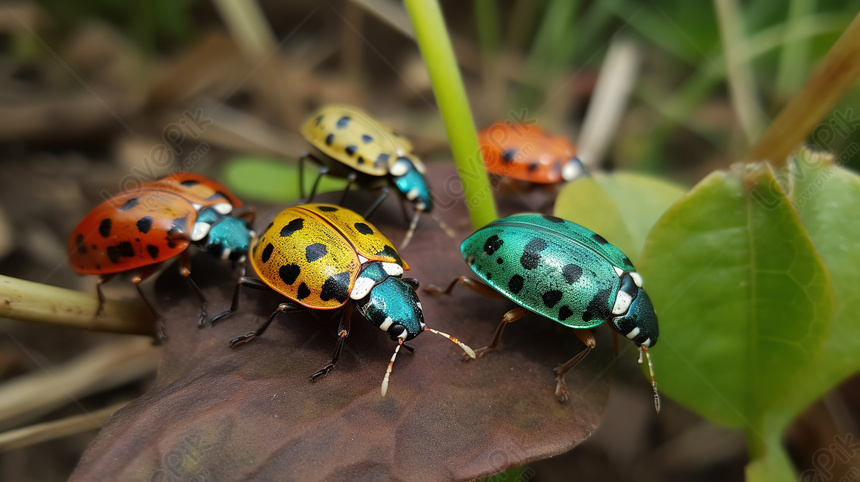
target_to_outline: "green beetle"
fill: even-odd
[[[348,181],[347,191],[352,183],[368,188],[383,188],[388,185],[393,185],[404,199],[413,205],[415,212],[400,250],[406,246],[414,233],[421,212],[432,213],[433,199],[425,176],[426,168],[419,158],[412,153],[413,146],[408,139],[397,134],[389,127],[358,108],[344,105],[325,105],[312,114],[301,128],[302,135],[314,148],[316,152],[304,154],[300,159],[300,171],[303,171],[305,161],[312,160],[322,167],[321,175],[330,174],[346,177]],[[433,218],[448,235],[453,237],[451,230],[439,219],[431,214]],[[304,198],[303,173],[300,177],[300,192]]]
[[[574,329],[575,333],[587,347],[568,361],[556,367],[556,395],[561,403],[569,399],[563,377],[597,345],[589,329],[607,322],[618,332],[636,344],[648,359],[655,399],[655,407],[659,413],[659,397],[651,363],[647,350],[655,344],[659,335],[657,318],[649,297],[642,287],[642,279],[626,255],[600,235],[582,226],[554,216],[535,214],[520,214],[500,219],[475,232],[461,244],[461,255],[479,280],[465,277],[456,278],[444,291],[436,287],[427,288],[431,292],[448,294],[458,282],[485,296],[507,298],[520,306],[506,312],[489,346],[474,351],[478,357],[497,346],[505,326],[533,312]]]

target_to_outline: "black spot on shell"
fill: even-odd
[[[357,149],[357,146],[353,145],[349,145],[347,146],[346,146],[345,150],[348,155],[352,156],[356,153]]]
[[[551,308],[557,304],[561,299],[563,295],[562,291],[556,290],[551,290],[543,293],[542,298],[545,305],[549,308]]]
[[[539,166],[539,163],[536,162],[534,163],[529,164],[528,169],[529,172],[533,172],[537,170]]]
[[[491,280],[492,278],[492,274],[491,272],[487,272],[486,275],[485,274],[487,280]]]
[[[117,250],[118,248],[119,254],[123,257],[133,257],[135,253],[133,245],[130,242],[126,241],[117,245]]]
[[[558,316],[561,321],[565,320],[571,316],[573,315],[573,311],[566,305],[564,305],[560,307]]]
[[[502,257],[498,257],[496,261],[498,265],[499,264],[503,264],[504,260]]]
[[[287,264],[289,265],[284,265],[279,268],[279,275],[283,282],[288,285],[292,285],[300,274],[301,273],[301,269],[298,265],[294,264]]]
[[[308,286],[303,282],[304,283],[301,283],[298,289],[297,295],[297,299],[300,300],[307,298],[311,293],[311,292]]]
[[[159,248],[156,246],[152,245],[148,245],[146,249],[152,259],[156,259],[158,256],[159,252]]]
[[[334,139],[334,134],[328,134],[325,140],[326,145],[331,145]]]
[[[389,257],[394,259],[397,263],[402,265],[402,260],[398,252],[390,245],[386,245],[384,248],[377,253],[378,256]]]
[[[373,137],[369,136],[371,135],[364,134],[363,136],[362,134],[362,141],[366,144],[373,142]]]
[[[515,158],[517,151],[514,149],[506,149],[502,154],[502,160],[509,163],[513,161]]]
[[[133,198],[131,199],[130,199],[122,206],[118,209],[125,211],[133,208],[138,205],[138,198]]]
[[[627,257],[626,257],[621,261],[627,265],[631,266],[633,265],[631,260]]]
[[[168,232],[168,234],[172,234],[178,232],[187,232],[187,218],[183,217],[173,219],[173,223],[171,228]]]
[[[548,246],[548,244],[544,239],[538,238],[534,238],[528,242],[524,248],[523,254],[520,259],[521,265],[526,269],[530,270],[536,268],[539,264],[541,257],[540,252]]]
[[[225,201],[229,199],[226,195],[220,192],[215,192],[206,199],[208,201],[212,201],[216,199],[224,199]]]
[[[606,288],[597,292],[594,297],[590,301],[582,317],[584,321],[589,321],[594,319],[605,320],[609,318],[611,314],[611,309],[607,306],[610,292],[610,288]]]
[[[347,127],[349,122],[352,118],[348,116],[343,116],[337,121],[336,126],[339,129],[343,129]]]
[[[324,115],[320,115],[316,117],[315,121],[315,125],[319,126],[324,117]]]
[[[373,229],[365,223],[361,222],[357,222],[354,226],[357,231],[362,234],[366,235],[370,235],[374,233]]]
[[[306,258],[308,262],[312,262],[317,260],[323,257],[327,254],[327,248],[324,244],[320,243],[314,243],[306,247]]]
[[[608,241],[600,235],[595,233],[591,236],[593,240],[600,244],[608,244]]]
[[[342,272],[335,275],[331,276],[324,282],[320,292],[320,299],[323,301],[328,301],[334,299],[341,303],[347,301],[349,294],[349,290],[350,272]]]
[[[263,250],[261,254],[261,259],[263,263],[267,263],[270,258],[273,252],[274,248],[273,244],[272,243],[268,243]]]
[[[108,237],[110,234],[112,223],[111,218],[105,218],[100,222],[99,227],[99,232],[102,237]]]
[[[82,254],[87,254],[88,250],[85,244],[83,235],[82,234],[78,234],[76,238],[75,245],[76,243],[76,250]]]
[[[562,273],[565,279],[568,284],[574,284],[581,276],[584,270],[579,265],[573,264],[566,264],[562,269]]]
[[[374,162],[374,166],[378,166],[383,164],[387,164],[389,160],[390,156],[389,154],[385,153],[380,153]]]
[[[364,157],[360,156],[358,156],[356,161],[357,163],[357,164],[361,165],[365,164],[366,161],[365,161]]]
[[[147,216],[140,218],[137,222],[137,227],[140,233],[146,234],[150,229],[152,225],[153,220],[151,216]]]
[[[493,235],[487,239],[484,244],[484,252],[490,255],[494,254],[505,242],[496,235]]]
[[[318,208],[320,211],[327,212],[334,212],[338,210],[338,208],[333,206],[318,206]]]
[[[180,184],[184,186],[193,186],[199,184],[199,181],[195,180],[184,180],[186,181],[182,181]]]
[[[295,233],[303,228],[303,218],[298,218],[291,221],[281,229],[280,234],[281,237],[288,237]]]
[[[524,278],[518,274],[514,274],[510,279],[508,285],[509,290],[514,294],[518,294],[522,289],[524,285]]]
[[[549,221],[556,223],[562,224],[566,221],[558,217],[550,215],[543,215],[543,218]]]

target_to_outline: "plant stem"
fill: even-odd
[[[426,63],[437,102],[446,128],[452,151],[463,187],[464,195],[474,229],[477,229],[496,219],[497,214],[487,173],[484,168],[473,119],[460,73],[446,28],[440,7],[437,0],[405,0],[405,4],[414,25],[418,44]]]
[[[748,161],[768,160],[776,167],[784,166],[789,155],[821,121],[852,86],[855,80],[860,74],[860,14],[858,14],[834,45],[798,93],[793,97],[771,125],[750,150],[746,157]]]
[[[107,300],[100,316],[95,317],[98,301],[94,293],[90,294],[18,279],[0,275],[0,317],[45,323],[61,326],[90,330],[130,334],[153,335],[155,324],[149,311],[139,302],[133,303]]]
[[[736,0],[714,0],[726,62],[728,86],[732,105],[748,142],[752,142],[762,131],[762,123],[760,118],[764,114],[755,90],[755,83],[750,64],[743,59],[743,54],[741,47],[745,40],[739,6]]]
[[[802,78],[807,68],[807,61],[811,44],[809,38],[801,38],[791,39],[801,29],[800,22],[815,13],[815,0],[791,0],[786,25],[785,39],[780,54],[777,75],[774,90],[779,98],[785,98],[800,87]]]
[[[117,410],[125,406],[129,402],[121,402],[88,413],[42,423],[0,433],[0,453],[37,444],[43,442],[73,435],[101,428]]]

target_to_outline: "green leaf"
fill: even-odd
[[[799,411],[814,400],[860,369],[860,315],[856,309],[860,302],[860,270],[860,224],[856,218],[857,209],[856,200],[860,198],[860,177],[853,173],[834,164],[832,155],[814,155],[805,150],[794,160],[791,199],[808,234],[828,269],[833,285],[836,300],[830,335],[825,341],[821,352],[808,371],[808,375],[799,380],[800,386],[793,401],[795,411]]]
[[[237,157],[231,160],[226,167],[223,176],[226,184],[242,199],[266,201],[276,203],[294,202],[300,199],[298,178],[299,170],[297,163],[258,157]],[[319,193],[342,190],[346,184],[345,180],[330,176],[324,176],[321,181],[318,189]],[[311,163],[306,165],[305,174],[305,183],[306,195],[310,190],[317,175],[317,166]]]
[[[600,234],[618,247],[634,261],[638,260],[648,232],[663,212],[684,195],[686,190],[679,186],[656,178],[640,174],[625,172],[617,172],[610,174],[596,174],[591,177],[580,178],[564,187],[558,196],[555,206],[555,215],[582,225]]]
[[[799,389],[801,376],[816,358],[828,333],[833,306],[833,290],[826,270],[784,192],[779,188],[770,169],[762,164],[751,164],[726,172],[717,172],[707,177],[659,220],[649,235],[639,267],[660,319],[660,345],[654,354],[660,388],[671,397],[708,418],[728,426],[747,429],[754,458],[764,455],[763,433],[777,433],[781,427],[765,426],[765,417]]]

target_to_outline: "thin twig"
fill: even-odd
[[[0,433],[0,453],[37,444],[43,442],[65,437],[101,428],[108,419],[119,409],[129,402],[121,402],[86,414],[73,416],[57,420],[37,424]]]

